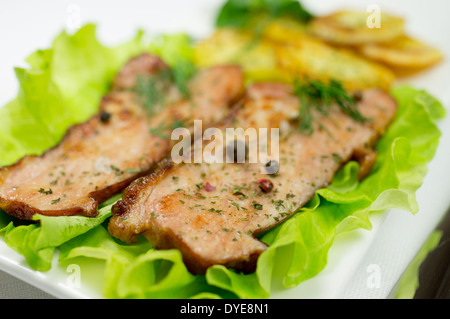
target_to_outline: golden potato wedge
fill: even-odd
[[[266,25],[263,32],[263,36],[271,40],[276,41],[280,41],[286,43],[297,41],[304,37],[309,37],[307,26],[293,19],[287,18],[280,19],[280,18],[271,21]]]
[[[377,63],[369,61],[348,50],[335,48],[319,40],[303,38],[301,41],[297,41],[295,45],[276,46],[276,54],[278,63],[284,71],[296,77],[306,77],[326,81],[333,79],[340,81],[347,90],[358,90],[373,87],[379,87],[387,90],[395,79],[394,73],[387,68]]]
[[[378,43],[366,44],[360,47],[359,50],[363,55],[369,58],[397,68],[410,68],[419,69],[428,67],[437,63],[442,60],[443,56],[439,50],[413,38],[404,35],[385,43]]]
[[[360,11],[339,11],[330,15],[313,19],[309,24],[309,32],[313,35],[318,37],[328,42],[341,45],[360,45],[368,43],[377,43],[390,41],[400,36],[404,33],[404,20],[400,18],[384,13],[380,12],[379,21],[379,26],[373,24],[372,13]]]
[[[338,49],[320,40],[313,38],[308,32],[306,25],[293,20],[281,19],[277,19],[268,24],[263,35],[278,43],[277,56],[279,66],[286,66],[289,61],[282,52],[289,52],[300,57],[302,61],[314,61],[301,69],[304,70],[296,73],[304,73],[303,76],[313,77],[327,79],[333,78],[342,80],[347,88],[362,88],[372,86],[380,86],[386,89],[394,79],[394,74],[382,66],[368,62],[357,54]],[[358,76],[354,75],[352,68],[359,68],[361,71]],[[282,67],[289,73],[293,69],[292,65],[287,68]],[[340,59],[335,62],[325,60],[329,58],[335,59],[337,57]],[[347,66],[344,72],[338,70],[345,65]],[[323,70],[317,66],[324,66]],[[297,59],[294,65],[300,61]],[[339,62],[342,66],[336,66]]]
[[[289,77],[278,67],[273,44],[261,36],[255,38],[251,33],[240,31],[230,28],[220,28],[211,37],[198,43],[194,51],[195,64],[200,67],[207,67],[219,64],[239,64],[243,69],[248,81],[274,81],[287,82]]]
[[[346,89],[355,90],[371,87],[379,87],[387,90],[395,78],[392,72],[385,67],[361,57],[348,50],[338,49],[322,41],[306,35],[293,38],[289,38],[289,42],[275,41],[261,37],[254,39],[251,34],[233,29],[220,29],[211,37],[201,42],[196,46],[195,53],[196,64],[201,67],[211,66],[216,64],[233,63],[242,66],[249,82],[260,81],[276,81],[286,83],[292,83],[295,78],[303,78],[320,79],[326,81],[333,79],[340,81]]]

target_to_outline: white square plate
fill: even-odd
[[[417,195],[420,211],[415,215],[400,211],[392,211],[372,216],[373,227],[371,231],[355,231],[338,236],[329,253],[328,265],[318,276],[288,290],[275,287],[271,298],[388,298],[401,275],[427,238],[437,225],[450,205],[450,125],[448,117],[439,123],[443,134],[436,156],[429,166],[429,171]],[[35,50],[49,47],[53,38],[64,28],[73,27],[73,16],[77,13],[82,25],[91,22],[98,24],[98,36],[104,44],[118,44],[132,37],[139,27],[152,34],[182,32],[201,38],[209,35],[213,29],[214,14],[223,1],[214,0],[116,1],[32,1],[20,0],[0,3],[1,18],[0,23],[2,49],[0,71],[1,90],[0,95],[0,106],[16,97],[18,87],[13,70],[14,66],[24,66],[24,59]],[[405,80],[417,88],[426,89],[438,98],[449,111],[450,104],[450,35],[450,21],[447,16],[450,11],[450,2],[443,0],[414,1],[402,0],[392,1],[380,0],[376,3],[384,11],[396,14],[405,18],[408,33],[440,48],[447,59],[438,66]],[[58,298],[101,298],[101,284],[98,280],[100,268],[93,266],[89,273],[83,274],[81,284],[78,288],[70,284],[70,270],[58,265],[56,255],[52,270],[42,273],[30,269],[22,256],[9,248],[0,237],[0,269]],[[343,8],[367,9],[372,1],[350,0],[323,0],[319,1],[303,0],[303,5],[315,14],[321,15]],[[379,272],[380,280],[378,285],[369,285],[368,278],[375,268]]]

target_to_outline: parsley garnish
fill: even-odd
[[[46,191],[45,189],[41,188],[39,190],[39,193],[46,194],[44,195],[49,195],[53,193],[52,189],[50,187],[49,190]]]
[[[180,60],[175,63],[172,68],[162,70],[155,74],[148,76],[138,76],[136,86],[135,84],[134,90],[147,112],[149,116],[153,115],[159,111],[163,106],[165,102],[165,95],[167,92],[170,85],[174,83],[182,95],[187,98],[190,94],[188,84],[189,81],[196,72],[196,68],[190,61]]]
[[[261,1],[247,0],[228,0],[222,7],[219,12],[216,22],[216,27],[228,27],[247,28],[254,22],[255,18],[266,18],[271,19],[279,17],[289,17],[306,24],[314,17],[311,13],[304,9],[300,2],[296,0],[265,0]]]
[[[306,134],[312,134],[314,130],[314,110],[325,116],[329,114],[330,108],[333,104],[337,105],[341,111],[348,115],[355,120],[359,122],[363,122],[368,120],[359,112],[357,104],[355,100],[343,87],[341,83],[335,80],[331,80],[328,84],[318,80],[309,80],[301,81],[297,79],[294,83],[294,94],[299,98],[300,102],[299,116],[300,118],[300,131]]]
[[[258,210],[262,210],[263,209],[263,205],[255,201],[253,201],[252,204],[253,207]]]
[[[149,76],[138,76],[136,84],[134,90],[140,100],[146,111],[149,116],[153,115],[159,111],[162,106],[164,102],[164,95],[165,89],[171,82],[172,78],[172,74],[170,69],[166,69],[159,72],[153,75]]]
[[[150,129],[150,134],[157,136],[163,139],[169,139],[170,135],[173,130],[177,128],[184,127],[188,124],[189,120],[188,119],[185,119],[181,120],[173,120],[172,122],[168,123],[161,122],[155,127]]]
[[[193,63],[189,61],[181,59],[178,59],[172,68],[172,76],[175,83],[178,89],[184,97],[190,97],[190,93],[188,85],[189,81],[197,71]]]

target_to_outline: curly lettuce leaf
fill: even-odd
[[[24,256],[29,266],[34,269],[41,271],[49,271],[51,267],[55,249],[64,243],[98,226],[106,220],[111,214],[111,205],[99,209],[98,215],[94,218],[79,216],[58,216],[58,217],[38,215],[33,216],[34,220],[40,222],[27,225],[23,225],[15,226],[13,221],[10,221],[8,225],[3,228],[4,232],[4,239],[6,244],[17,251]]]
[[[227,0],[219,11],[215,23],[216,27],[230,27],[245,28],[254,23],[254,20],[263,18],[267,19],[279,17],[289,17],[303,23],[306,23],[312,19],[313,15],[303,7],[299,1],[291,0]]]
[[[230,297],[231,293],[207,285],[204,276],[195,276],[189,273],[182,260],[181,253],[177,250],[155,250],[145,238],[140,238],[137,244],[129,245],[120,243],[112,238],[104,227],[100,226],[93,229],[86,233],[67,242],[60,247],[60,262],[65,263],[72,263],[75,257],[81,265],[84,261],[78,258],[94,259],[105,262],[104,287],[104,294],[106,298],[136,299],[159,298],[213,298]]]

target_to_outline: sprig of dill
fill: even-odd
[[[174,65],[171,69],[172,73],[172,77],[178,89],[181,93],[186,98],[190,97],[190,93],[188,85],[190,79],[194,76],[197,71],[197,69],[193,63],[189,61],[183,59],[179,59]]]
[[[314,131],[314,110],[325,116],[329,115],[331,105],[337,105],[342,112],[348,115],[356,121],[361,122],[369,120],[360,113],[355,98],[348,93],[339,81],[333,79],[326,83],[319,80],[303,80],[296,79],[294,82],[294,94],[299,98],[300,102],[299,116],[300,120],[300,132],[311,135]]]
[[[180,60],[178,64],[177,62],[172,68],[162,70],[150,76],[138,76],[136,84],[133,89],[136,94],[143,105],[149,116],[153,115],[159,111],[161,107],[163,107],[165,100],[165,94],[167,93],[167,89],[170,85],[175,84],[182,95],[187,98],[190,97],[190,93],[188,83],[197,70],[193,64],[189,62]]]
[[[189,120],[190,119],[183,119],[179,120],[173,120],[173,121],[169,123],[163,122],[159,123],[156,127],[150,129],[150,134],[157,136],[163,139],[167,139],[171,136],[169,136],[174,129],[186,126]]]
[[[171,84],[172,78],[172,73],[170,69],[166,69],[168,70],[163,70],[155,74],[148,76],[138,76],[135,87],[133,89],[143,106],[146,111],[148,116],[154,115],[158,112],[164,103],[164,96],[166,89],[164,88]]]

